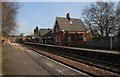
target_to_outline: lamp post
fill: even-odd
[[[112,32],[112,27],[110,27],[110,47],[111,51],[113,48],[112,41],[113,43],[112,38],[114,36]]]

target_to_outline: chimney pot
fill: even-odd
[[[66,17],[70,23],[71,25],[72,23],[70,16],[70,13],[67,13]]]
[[[70,13],[66,13],[68,14],[66,16],[69,21],[70,21]]]

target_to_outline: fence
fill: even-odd
[[[111,37],[113,38],[109,37],[104,37],[102,38],[96,38],[89,40],[86,41],[86,45],[90,47],[98,48],[102,48],[111,49],[111,43],[112,45],[112,49],[120,49],[120,37]]]

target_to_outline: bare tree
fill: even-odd
[[[18,7],[18,3],[12,2],[2,2],[2,34],[5,35],[9,35],[9,34],[13,32],[11,31],[15,31],[16,25],[16,18]]]
[[[118,17],[117,17],[115,4],[112,2],[95,2],[97,3],[92,3],[90,6],[85,8],[83,14],[84,22],[87,24],[88,28],[94,37],[94,33],[93,29],[96,29],[98,32],[100,37],[108,36],[112,30],[113,33],[115,29],[118,22]]]
[[[0,33],[2,29],[2,2],[0,0]]]
[[[120,2],[119,0],[116,11],[116,15],[118,20],[117,23],[118,35],[119,37],[120,35]]]
[[[2,21],[2,2],[0,0],[0,28],[2,25],[1,26]]]

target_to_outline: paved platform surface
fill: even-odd
[[[0,75],[2,75],[2,46],[0,41]]]
[[[18,44],[14,44],[4,47],[3,48],[3,74],[6,75],[77,75],[78,77],[81,76],[88,76],[88,75],[80,71],[74,69],[70,67],[55,61],[45,56],[39,54],[33,51],[21,46]]]
[[[3,65],[2,63],[3,71],[3,75],[50,75],[50,73],[41,66],[34,62],[29,56],[24,53],[26,52],[23,52],[14,45],[10,45],[10,46],[3,47]]]

